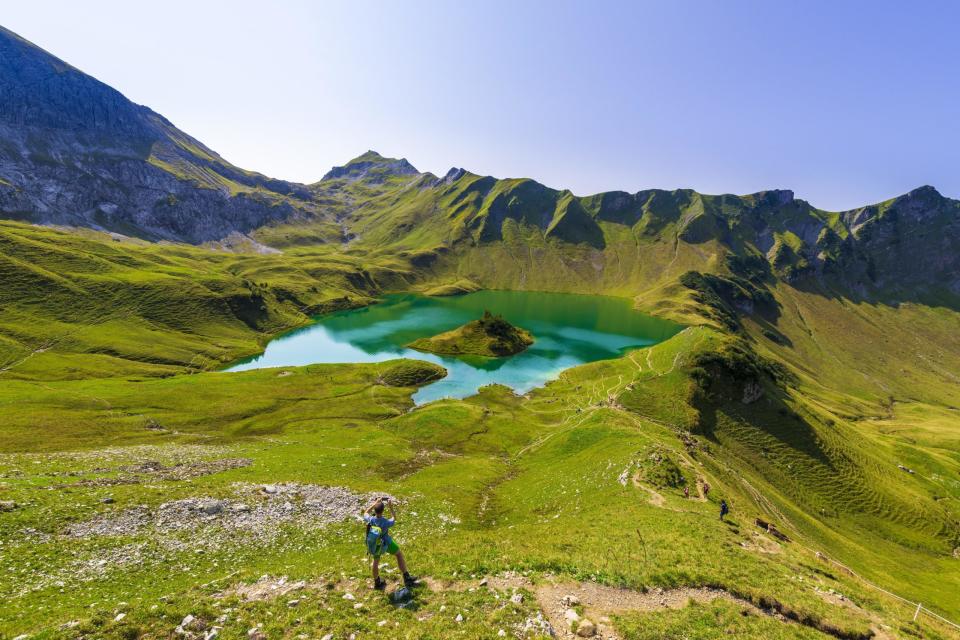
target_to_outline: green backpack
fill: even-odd
[[[381,528],[374,525],[368,524],[366,532],[366,544],[368,553],[375,556],[381,555],[385,544],[385,537]]]

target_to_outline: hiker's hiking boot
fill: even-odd
[[[386,582],[383,580],[379,578],[375,579],[374,588],[376,590],[384,590],[386,587]]]
[[[412,587],[416,585],[419,579],[417,576],[411,576],[408,572],[403,577],[404,584],[408,587]]]

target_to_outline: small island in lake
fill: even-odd
[[[485,311],[481,318],[470,322],[460,327],[429,338],[421,338],[407,345],[412,349],[444,355],[472,355],[490,357],[502,357],[516,354],[521,352],[534,342],[533,336],[526,330],[514,326],[500,316]]]

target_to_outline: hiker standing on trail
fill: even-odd
[[[363,512],[363,519],[366,524],[366,542],[368,553],[372,554],[372,572],[374,579],[374,588],[380,590],[385,588],[386,582],[379,577],[379,561],[383,551],[396,556],[398,566],[403,574],[404,584],[409,587],[416,583],[417,579],[409,574],[404,556],[399,547],[387,531],[396,524],[396,515],[393,504],[388,497],[378,498],[378,499]],[[389,505],[391,517],[386,519],[383,515],[385,505]]]
[[[729,508],[725,500],[721,500],[720,505],[720,520],[723,521],[725,516],[729,513]]]
[[[685,485],[683,489],[684,495],[686,499],[689,499],[689,487]]]

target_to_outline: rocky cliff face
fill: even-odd
[[[233,232],[246,232],[272,221],[317,214],[305,187],[238,169],[146,107],[132,103],[114,89],[81,72],[7,30],[0,28],[0,215],[41,223],[86,226],[150,238],[200,242],[222,238]]]

